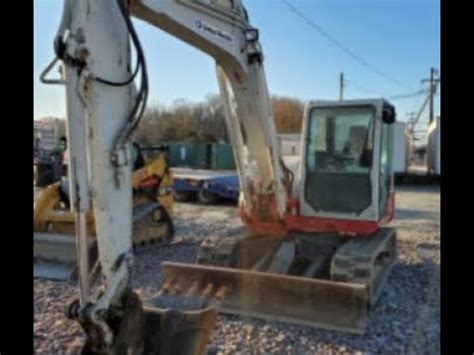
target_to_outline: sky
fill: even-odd
[[[440,68],[440,0],[288,0],[297,10],[351,52],[369,64],[370,69],[352,57],[296,14],[281,0],[244,0],[252,25],[259,29],[265,60],[264,64],[270,94],[294,97],[304,101],[322,99],[337,99],[339,94],[339,73],[343,72],[346,80],[344,95],[345,99],[390,97],[411,94],[428,87],[420,81],[429,77],[430,67]],[[138,20],[133,20],[146,56],[150,88],[148,105],[160,104],[171,105],[178,99],[194,102],[202,101],[209,93],[219,93],[213,59],[200,51],[158,29]],[[40,84],[39,74],[54,57],[53,42],[60,20],[63,0],[34,0],[34,120],[47,116],[65,117],[65,94],[62,86]],[[419,95],[414,97],[389,100],[395,105],[399,120],[406,120],[408,112],[419,111],[426,95]],[[439,94],[435,101],[435,112],[439,115],[440,103]],[[426,109],[420,120],[426,120],[428,113]]]

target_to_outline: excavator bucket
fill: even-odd
[[[203,355],[214,329],[217,317],[215,310],[215,300],[192,297],[171,297],[161,295],[145,304],[136,293],[129,290],[121,297],[122,303],[110,310],[104,320],[114,333],[114,340],[110,347],[106,344],[103,331],[82,312],[77,299],[71,303],[67,310],[68,318],[78,321],[86,334],[86,342],[81,354],[159,354]]]
[[[207,345],[213,332],[217,317],[213,308],[208,308],[192,310],[176,310],[176,308],[161,308],[164,305],[160,302],[160,308],[152,306],[144,306],[145,324],[144,354],[187,354],[191,355],[204,354]]]
[[[218,311],[224,313],[263,318],[299,324],[304,324],[317,327],[359,334],[363,334],[366,328],[369,297],[367,285],[298,277],[294,276],[231,268],[169,262],[163,262],[163,268],[166,278],[162,288],[162,293],[177,294],[188,294],[213,293],[222,300],[217,306]]]

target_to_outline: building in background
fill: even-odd
[[[301,136],[300,132],[295,134],[278,134],[278,143],[280,146],[281,154],[284,156],[299,156],[301,151]]]
[[[440,144],[441,146],[440,133],[441,128],[440,125],[440,115],[434,120],[433,120],[429,126],[428,130],[427,151],[427,167],[429,173],[437,176],[441,175],[440,168],[441,170],[440,151]]]

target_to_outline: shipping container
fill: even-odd
[[[169,162],[170,166],[175,167],[186,167],[198,169],[205,169],[210,167],[211,163],[211,157],[209,144],[205,143],[181,143],[169,142],[171,143],[164,143],[169,146]]]
[[[224,143],[218,142],[220,143],[214,143],[210,144],[212,148],[211,147],[211,152],[212,156],[210,160],[212,165],[209,168],[213,170],[235,170],[236,166],[234,158],[234,154],[232,146],[230,144]]]
[[[232,146],[227,143],[207,143],[198,142],[192,143],[170,142],[164,142],[160,145],[169,147],[168,154],[169,163],[171,167],[177,167],[198,169],[221,170],[235,170],[236,168]],[[147,160],[152,160],[158,158],[159,150],[154,146],[147,146],[142,148]]]

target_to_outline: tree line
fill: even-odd
[[[195,142],[202,141],[210,142],[221,141],[228,142],[228,134],[224,114],[224,108],[219,95],[208,95],[202,102],[194,103],[180,99],[176,101],[169,108],[159,104],[153,105],[145,111],[144,115],[135,133],[135,140],[144,145],[156,144],[160,142],[175,141]],[[294,98],[275,96],[271,99],[276,128],[278,133],[297,133],[301,132],[304,105],[302,101]]]

